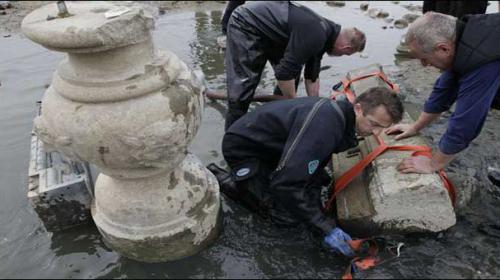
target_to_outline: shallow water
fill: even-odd
[[[123,258],[107,248],[93,225],[85,226],[62,232],[50,233],[45,230],[26,199],[30,136],[36,101],[41,99],[46,86],[50,83],[53,71],[65,55],[47,50],[18,35],[0,39],[0,221],[0,277],[5,278],[280,278],[335,278],[341,275],[347,263],[321,246],[320,239],[311,235],[305,228],[285,229],[276,228],[223,198],[223,232],[213,246],[195,256],[169,263],[147,264]],[[479,190],[468,209],[458,217],[457,225],[443,233],[435,234],[390,237],[406,243],[401,257],[358,275],[369,278],[494,278],[500,276],[500,242],[499,203],[500,191],[491,185],[485,177],[486,166],[498,164],[500,144],[497,138],[500,116],[493,112],[480,137],[449,168],[478,179]],[[157,48],[169,48],[191,67],[203,69],[211,89],[224,89],[225,78],[223,64],[223,53],[217,49],[216,38],[219,34],[222,4],[214,7],[168,12],[158,18],[154,36]],[[327,96],[330,88],[349,70],[373,63],[381,63],[388,72],[396,71],[394,50],[405,30],[381,28],[388,25],[381,19],[372,19],[359,9],[359,2],[347,2],[346,7],[334,8],[319,1],[305,4],[323,15],[345,26],[356,26],[366,32],[368,39],[366,50],[369,58],[362,58],[358,55],[338,58],[325,57],[322,64],[332,66],[320,74],[322,95]],[[220,142],[223,134],[225,103],[207,101],[202,125],[190,149],[206,164],[213,162],[224,164],[220,150]],[[371,7],[381,7],[397,19],[408,11],[399,4],[388,2],[370,2]],[[436,144],[447,123],[443,120],[423,132],[432,143]],[[274,85],[272,70],[268,67],[261,85],[263,91],[270,92]],[[421,102],[427,93],[421,93],[414,101]],[[305,95],[303,84],[299,89],[299,95]],[[496,9],[496,1],[487,10]]]

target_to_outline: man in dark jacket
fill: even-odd
[[[318,96],[319,88],[319,80],[320,62],[324,53],[334,56],[350,55],[363,50],[365,45],[365,34],[355,28],[343,28],[339,25],[320,16],[302,5],[287,1],[252,1],[240,6],[233,11],[228,23],[225,61],[226,65],[226,78],[228,97],[228,111],[226,115],[226,131],[233,122],[246,113],[267,61],[273,66],[279,89],[275,94],[281,95],[285,98],[294,98],[296,94],[296,89],[302,68],[305,64],[304,74],[305,85],[308,96]]]
[[[350,240],[349,236],[336,226],[334,219],[324,214],[321,209],[319,193],[321,186],[325,186],[331,180],[324,169],[331,158],[332,153],[338,153],[357,146],[357,135],[362,136],[378,134],[385,128],[402,119],[403,107],[398,97],[391,90],[380,87],[370,89],[358,97],[353,105],[346,100],[338,101],[317,97],[305,97],[292,100],[275,101],[262,106],[242,117],[231,126],[224,136],[222,146],[223,155],[231,169],[230,174],[212,164],[207,166],[216,176],[225,195],[270,219],[277,224],[293,225],[302,221],[326,235],[325,240],[333,249],[346,255],[351,255],[352,251],[345,241]]]
[[[435,83],[433,91],[424,106],[424,110],[416,122],[408,125],[396,125],[387,130],[387,133],[403,132],[395,138],[398,139],[414,135],[437,118],[455,103],[456,107],[448,122],[448,127],[439,143],[439,151],[433,154],[433,158],[421,157],[405,158],[397,168],[404,173],[431,173],[443,168],[460,152],[465,149],[480,133],[490,108],[500,109],[500,14],[468,15],[460,19],[451,16],[433,12],[428,12],[410,25],[406,36],[406,40],[413,55],[420,60],[424,66],[431,65],[444,71]]]

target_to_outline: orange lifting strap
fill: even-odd
[[[380,136],[375,136],[379,144],[379,146],[359,162],[341,176],[332,187],[333,193],[326,205],[325,209],[329,210],[337,194],[342,190],[376,158],[381,154],[387,150],[414,151],[413,156],[424,155],[422,156],[432,157],[431,150],[428,146],[411,146],[407,145],[395,146],[387,146]],[[334,90],[331,98],[334,99],[340,94],[345,94],[348,100],[352,103],[354,103],[356,97],[349,87],[353,82],[374,76],[377,76],[389,85],[389,87],[397,93],[399,93],[399,87],[395,84],[388,80],[387,76],[382,72],[378,71],[370,74],[360,76],[351,80],[343,79],[342,82],[343,91],[341,92]],[[452,184],[447,177],[444,171],[440,169],[439,174],[451,198],[453,205],[455,205],[455,190]]]
[[[330,209],[337,194],[347,187],[348,184],[357,176],[375,159],[384,152],[388,150],[409,151],[413,151],[412,156],[423,156],[432,157],[431,149],[426,146],[398,145],[388,146],[379,135],[373,135],[380,145],[341,176],[332,186],[332,194],[325,207],[326,211]],[[375,238],[369,239],[361,239],[353,240],[348,242],[351,247],[357,256],[353,259],[341,279],[353,279],[353,273],[357,269],[365,270],[377,265],[393,257],[399,256],[399,246],[397,246],[397,255],[386,248],[385,253],[389,252],[389,258],[384,259],[379,255],[381,248]],[[333,90],[332,99],[334,99],[340,94],[344,94],[352,104],[355,100],[355,96],[349,86],[354,82],[368,77],[377,76],[389,85],[389,87],[397,93],[399,93],[399,87],[388,80],[386,76],[383,72],[376,72],[351,79],[353,80],[344,79],[338,84],[334,86]],[[454,187],[447,177],[444,171],[440,169],[439,175],[450,196],[453,206],[455,205],[455,199],[456,195]],[[363,245],[368,245],[368,250],[367,254],[360,254]],[[344,88],[342,92],[336,90],[341,86]]]
[[[432,157],[431,150],[429,147],[425,146],[398,145],[392,146],[387,145],[380,136],[376,135],[375,137],[379,144],[379,146],[347,171],[336,181],[333,187],[333,193],[326,205],[326,209],[329,210],[337,194],[341,191],[357,176],[376,158],[381,154],[388,150],[409,151],[414,151],[413,156],[424,155],[422,156]],[[455,189],[442,169],[439,174],[450,196],[453,205],[455,205]]]
[[[337,95],[342,94],[346,95],[347,99],[352,103],[354,103],[355,98],[355,94],[350,90],[350,86],[353,82],[374,76],[377,76],[385,82],[386,82],[391,89],[397,93],[399,93],[399,87],[395,84],[389,81],[386,75],[382,72],[378,71],[373,73],[368,74],[357,77],[351,80],[346,79],[342,79],[341,84],[343,90],[342,92],[334,90],[333,94],[332,95],[332,99],[335,99]]]

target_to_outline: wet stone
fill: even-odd
[[[408,23],[412,23],[414,21],[421,16],[418,14],[405,14],[402,18],[408,22]]]
[[[369,17],[373,18],[377,18],[381,12],[381,10],[377,8],[371,8],[373,9],[369,9],[368,12]]]
[[[367,3],[362,3],[360,4],[360,8],[363,12],[364,11],[368,10],[369,4]]]
[[[394,21],[394,26],[399,29],[403,29],[407,27],[408,27],[408,22],[406,20],[402,19],[397,19],[399,20]]]
[[[326,1],[327,5],[337,7],[344,7],[346,5],[345,1],[327,1],[327,3]]]

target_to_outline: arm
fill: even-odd
[[[291,79],[293,80],[288,80],[282,81],[284,80],[278,80],[278,85],[280,89],[284,96],[290,99],[291,99],[296,97],[295,84],[295,79]]]
[[[423,111],[416,122],[412,124],[397,124],[388,128],[385,132],[386,134],[401,133],[394,138],[397,140],[415,135],[422,129],[440,117],[441,113],[449,109],[455,101],[457,97],[457,92],[458,90],[455,75],[450,71],[445,71],[436,81],[431,94],[425,103]]]
[[[406,159],[398,166],[398,170],[405,173],[427,173],[434,172],[443,168],[454,159],[455,155],[465,149],[480,133],[500,83],[500,63],[490,63],[466,75],[460,79],[459,91],[456,101],[456,107],[448,122],[448,127],[445,133],[441,138],[439,144],[439,151],[435,152],[431,158],[415,157]]]
[[[387,129],[385,133],[388,134],[401,133],[397,135],[396,134],[395,139],[398,140],[416,135],[419,131],[431,123],[439,117],[442,113],[436,113],[434,114],[430,113],[422,112],[419,117],[417,121],[411,124],[397,124],[392,126]]]
[[[313,81],[309,79],[305,79],[305,83],[306,91],[308,96],[319,96],[319,90],[320,86],[319,82],[319,78],[315,80],[317,81]]]

